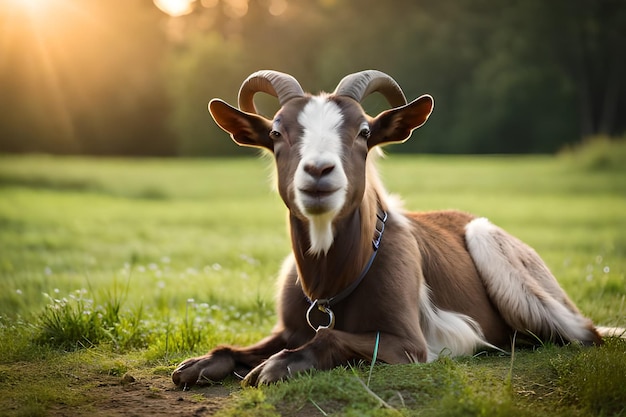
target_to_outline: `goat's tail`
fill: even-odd
[[[579,342],[583,344],[601,344],[603,335],[611,332],[598,331],[589,319],[583,316],[562,289],[539,255],[530,247],[484,218],[477,218],[466,225],[466,240],[468,249],[490,298],[504,319],[514,330],[542,341],[551,341],[556,343]]]

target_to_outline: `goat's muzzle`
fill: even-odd
[[[319,215],[324,214],[330,211],[334,211],[338,208],[336,203],[338,195],[343,191],[340,189],[331,187],[323,181],[321,180],[304,188],[299,188],[298,191],[301,208],[308,215]]]

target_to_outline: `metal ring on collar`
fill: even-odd
[[[334,328],[335,322],[335,316],[332,310],[328,307],[319,303],[318,300],[314,300],[311,304],[306,314],[306,318],[309,325],[312,328],[317,332],[321,329],[326,329],[330,328],[330,329]],[[327,314],[329,319],[328,324],[324,325],[320,325],[316,327],[312,323],[310,315],[314,307],[317,307],[319,311],[323,312]]]

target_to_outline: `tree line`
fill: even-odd
[[[281,14],[272,9],[273,0],[242,0],[196,1],[192,14],[174,18],[167,17],[148,0],[74,0],[75,6],[55,11],[57,24],[36,21],[27,13],[0,6],[0,117],[0,152],[39,152],[98,155],[223,155],[240,152],[213,123],[207,110],[207,101],[217,96],[235,105],[238,88],[247,75],[259,69],[274,69],[290,73],[310,92],[332,91],[339,80],[348,73],[373,68],[389,73],[399,82],[410,100],[426,92],[435,97],[435,113],[415,138],[395,150],[405,152],[460,153],[548,153],[592,135],[622,136],[626,129],[626,4],[621,0],[398,0],[383,2],[375,0],[321,0],[306,2],[288,0]],[[376,94],[364,102],[371,115],[386,108],[383,99]],[[259,96],[258,105],[268,117],[277,109],[275,101]]]

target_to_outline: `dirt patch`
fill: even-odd
[[[200,417],[213,415],[229,403],[232,391],[238,388],[219,385],[204,387],[196,387],[189,391],[183,391],[173,385],[170,378],[165,376],[135,377],[128,375],[121,377],[107,377],[97,382],[94,387],[89,389],[86,394],[94,400],[87,405],[79,407],[58,406],[48,411],[50,416],[78,417],[82,416],[109,417],[121,416],[126,417],[149,416],[165,417],[180,416]]]

